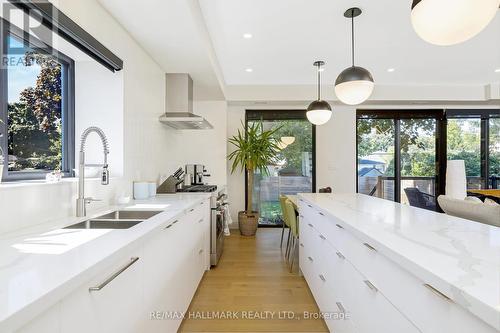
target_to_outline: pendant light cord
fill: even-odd
[[[321,75],[320,66],[322,65],[318,64],[318,93],[318,100],[321,100]]]
[[[351,22],[351,32],[352,56],[352,67],[354,67],[355,52],[354,48],[355,49],[354,45],[355,41],[354,34],[354,9],[352,9]]]

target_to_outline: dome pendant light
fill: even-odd
[[[443,46],[447,46],[462,43],[480,33],[492,20],[495,16],[500,5],[500,0],[413,0],[411,8],[411,22],[416,33],[424,40],[432,44]]]
[[[349,105],[355,105],[360,104],[367,100],[373,92],[374,84],[373,78],[370,72],[364,68],[354,65],[355,54],[354,45],[354,17],[361,15],[362,11],[358,8],[349,8],[344,14],[345,18],[351,18],[352,66],[341,72],[337,78],[335,84],[335,92],[340,101]]]
[[[318,100],[314,101],[308,106],[306,114],[307,118],[312,124],[317,125],[322,125],[329,121],[332,115],[332,111],[331,107],[327,101],[321,100],[321,68],[325,63],[322,61],[316,61],[313,65],[317,67],[318,77]]]

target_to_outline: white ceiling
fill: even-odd
[[[195,0],[98,0],[103,6],[132,36],[154,59],[166,72],[177,73],[189,73],[193,79],[195,99],[216,99],[223,98],[221,88],[208,53],[206,42],[193,12],[193,4],[198,5]]]
[[[199,0],[212,41],[227,85],[284,85],[315,84],[315,73],[311,63],[319,58],[328,62],[324,73],[325,83],[333,83],[339,72],[350,64],[350,21],[343,17],[344,10],[352,6],[359,6],[364,13],[355,19],[356,39],[356,64],[371,70],[377,84],[420,85],[445,84],[485,84],[500,81],[500,73],[494,73],[495,68],[500,68],[500,12],[486,30],[468,42],[453,47],[438,47],[422,41],[413,31],[410,20],[410,0],[360,0],[356,1],[336,0]],[[243,39],[243,33],[252,33],[253,39]],[[253,73],[246,73],[245,68],[253,68]],[[390,68],[396,68],[392,74],[386,71]]]

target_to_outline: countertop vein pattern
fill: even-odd
[[[164,222],[174,218],[210,196],[205,194],[185,194],[163,195],[147,200],[135,201],[123,206],[114,206],[85,218],[71,217],[0,235],[0,332],[11,330],[30,320],[54,304],[80,285],[90,279],[100,270],[106,267],[108,260],[121,251],[132,246],[144,237],[160,227]],[[163,212],[129,229],[62,229],[65,227],[118,209],[161,211]]]
[[[360,239],[367,240],[376,245],[379,252],[394,261],[424,282],[429,283],[446,292],[450,298],[500,331],[500,228],[413,207],[361,194],[300,194],[300,198],[318,207],[326,213],[342,221],[347,229]]]

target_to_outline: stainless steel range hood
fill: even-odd
[[[171,128],[179,130],[192,129],[212,129],[213,127],[206,119],[193,113],[193,82],[189,74],[183,73],[166,73],[166,112],[158,120]]]

